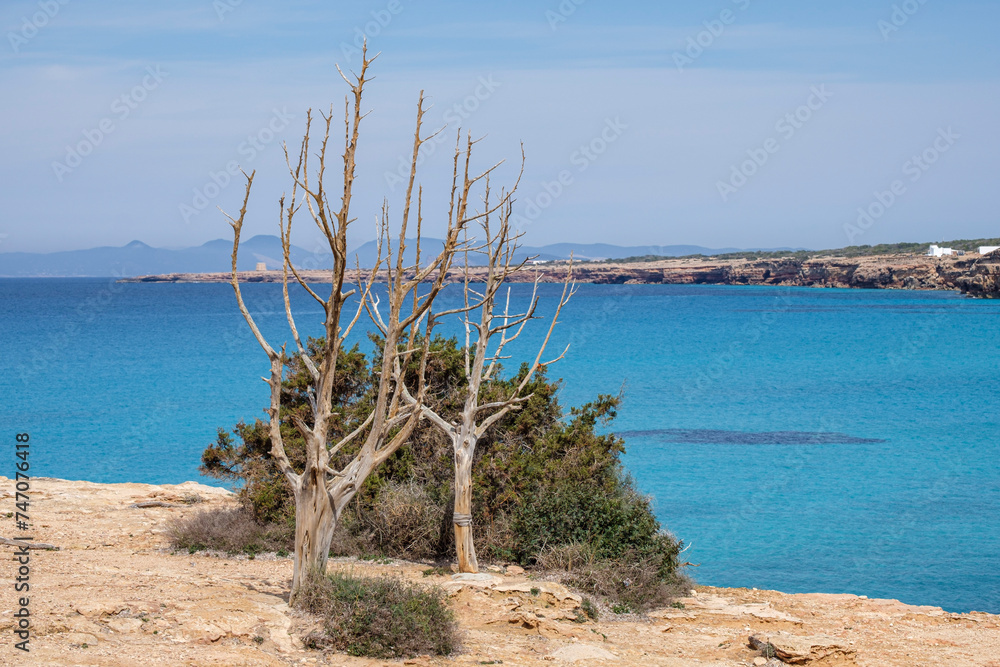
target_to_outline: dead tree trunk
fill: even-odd
[[[474,438],[468,438],[454,449],[455,469],[455,491],[453,521],[456,551],[460,572],[478,573],[478,564],[472,530],[472,475],[473,457],[476,442]]]
[[[296,523],[292,590],[297,592],[305,577],[312,572],[324,572],[326,567],[334,530],[337,522],[337,512],[333,504],[333,499],[327,490],[325,480],[316,474],[314,468],[314,474],[301,479],[299,487],[295,492],[295,517]]]
[[[378,261],[364,274],[359,266],[354,287],[348,282],[347,229],[354,220],[350,214],[360,124],[365,115],[361,110],[362,95],[371,61],[365,51],[360,73],[347,82],[352,91],[345,104],[343,170],[343,190],[327,191],[324,180],[333,113],[323,115],[324,133],[318,151],[310,152],[311,110],[297,161],[294,166],[286,147],[284,156],[294,183],[290,199],[281,198],[279,224],[284,253],[283,292],[286,315],[295,348],[291,353],[272,347],[261,334],[244,301],[238,280],[237,257],[254,174],[248,175],[242,207],[237,217],[227,215],[234,230],[231,282],[241,312],[270,362],[270,405],[268,409],[271,455],[291,487],[296,507],[295,553],[291,597],[293,603],[307,578],[314,572],[325,572],[332,537],[343,508],[352,500],[370,474],[407,441],[423,414],[427,349],[416,349],[417,331],[428,318],[433,301],[443,287],[454,257],[466,248],[462,230],[494,209],[475,215],[467,215],[469,195],[474,185],[493,170],[470,176],[471,140],[464,151],[464,169],[459,170],[460,146],[456,148],[451,199],[443,248],[426,263],[407,266],[403,261],[420,147],[431,137],[421,137],[424,112],[422,92],[418,104],[410,173],[396,248],[391,245],[388,206],[384,204],[379,224]],[[377,389],[370,412],[344,437],[331,441],[334,407],[332,401],[337,360],[346,338],[366,311],[384,339]],[[332,250],[331,291],[325,299],[303,279],[290,257],[292,223],[303,205]],[[282,432],[282,384],[285,364],[294,358],[310,374],[309,419],[294,414],[288,417],[305,443],[305,462],[296,470],[286,452]],[[303,344],[292,313],[289,295],[289,274],[299,286],[322,306],[325,336],[315,357]],[[413,392],[403,385],[403,370],[416,354],[421,359]],[[383,263],[386,271],[387,303],[383,305],[372,287]],[[418,250],[421,225],[421,192],[417,193],[417,228]],[[331,208],[330,198],[339,194],[340,209]],[[319,160],[311,173],[309,159]]]
[[[452,441],[455,460],[455,496],[453,522],[459,571],[473,573],[478,571],[472,524],[472,468],[477,443],[488,429],[531,397],[524,392],[536,371],[561,359],[567,350],[553,360],[541,361],[562,309],[572,296],[572,262],[568,268],[562,294],[545,338],[521,382],[502,400],[483,404],[480,399],[483,385],[495,378],[507,344],[518,338],[527,323],[536,317],[538,283],[537,278],[529,304],[523,312],[511,312],[509,290],[501,311],[498,302],[499,293],[509,277],[526,266],[528,259],[515,260],[521,236],[510,228],[511,199],[509,194],[501,197],[498,227],[492,230],[488,183],[485,198],[485,213],[481,225],[484,236],[479,245],[469,247],[465,254],[464,307],[429,315],[429,329],[442,317],[459,314],[462,318],[466,333],[465,352],[466,397],[461,415],[455,424],[450,422],[427,405],[421,407],[423,414]],[[485,287],[473,286],[469,278],[469,253],[482,253],[487,261]]]

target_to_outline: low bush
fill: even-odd
[[[619,559],[627,554],[639,554],[644,560],[655,559],[657,572],[663,576],[670,576],[676,569],[680,545],[675,539],[662,532],[646,498],[635,492],[630,479],[620,474],[602,485],[587,484],[571,479],[542,484],[529,500],[516,509],[512,524],[514,534],[513,555],[520,562],[530,563],[548,546],[569,546],[586,545],[590,559]]]
[[[389,482],[379,490],[366,511],[358,512],[355,518],[362,535],[361,541],[369,552],[414,560],[433,558],[436,554],[442,528],[442,510],[429,496],[426,489],[411,481],[406,483]]]
[[[357,577],[341,573],[333,573],[326,576],[314,575],[307,580],[297,598],[295,606],[322,617],[324,632],[311,634],[305,642],[312,648],[331,649],[351,655],[384,659],[411,657],[422,654],[449,655],[458,647],[458,627],[442,589],[411,584],[395,577]]]
[[[171,546],[176,549],[187,550],[192,553],[201,550],[212,549],[234,554],[240,553],[251,554],[292,550],[294,543],[294,531],[284,524],[262,524],[256,521],[251,514],[242,508],[218,508],[199,512],[193,516],[175,521],[168,526],[168,533]]]
[[[615,558],[602,558],[597,556],[593,547],[588,544],[575,543],[543,550],[537,557],[538,566],[554,573],[563,583],[602,599],[616,613],[641,613],[656,608],[668,606],[678,595],[683,595],[690,586],[690,582],[686,577],[675,573],[665,578],[661,572],[662,564],[658,553],[627,552]]]

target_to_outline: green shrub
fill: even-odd
[[[386,659],[412,657],[420,654],[449,655],[458,647],[458,628],[452,612],[446,602],[446,595],[441,588],[413,585],[394,577],[356,577],[339,573],[310,577],[297,598],[297,606],[323,618],[324,633],[313,633],[307,640],[309,647],[341,651],[350,655]]]
[[[640,494],[620,463],[625,441],[614,435],[599,432],[614,420],[620,397],[601,395],[594,401],[565,411],[556,398],[560,384],[549,380],[543,370],[528,380],[529,399],[488,429],[478,442],[473,470],[473,533],[480,563],[506,561],[528,566],[540,564],[540,556],[555,548],[584,545],[595,568],[605,561],[609,569],[625,566],[652,569],[667,588],[683,580],[677,564],[681,543],[662,530],[647,498]],[[431,425],[423,422],[404,445],[367,479],[353,501],[342,512],[331,549],[333,555],[366,555],[431,560],[451,559],[454,553],[452,521],[454,466],[450,443]],[[239,423],[232,435],[220,429],[217,440],[205,450],[202,459],[204,473],[240,483],[240,500],[257,523],[294,526],[294,506],[288,486],[271,457],[268,425],[259,420],[251,424]],[[338,419],[331,427],[331,442],[350,432],[365,419],[372,395],[378,359],[369,359],[356,347],[338,358],[338,379],[334,398]],[[428,396],[433,408],[446,419],[456,418],[465,398],[464,358],[457,340],[438,337],[432,342],[428,376]],[[282,411],[282,430],[292,467],[300,470],[304,447],[290,417],[295,414],[308,422],[308,374],[300,367],[289,365]],[[528,366],[522,366],[516,373],[483,383],[481,402],[503,400],[524,377]],[[606,582],[598,586],[596,569],[590,586],[598,596],[616,588]]]
[[[539,491],[516,510],[513,523],[515,557],[522,562],[535,560],[545,547],[580,544],[588,545],[592,559],[619,559],[626,554],[639,554],[643,559],[657,558],[657,572],[666,577],[676,570],[679,544],[667,535],[663,534],[647,500],[635,492],[629,479],[622,477],[609,487],[590,487],[574,482],[540,486]]]
[[[581,604],[581,610],[586,616],[588,618],[592,620],[598,620],[599,616],[597,608],[589,597],[584,597]]]

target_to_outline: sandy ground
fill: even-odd
[[[6,553],[0,599],[0,665],[371,665],[394,664],[615,665],[712,666],[807,664],[828,667],[855,665],[876,667],[959,666],[1000,667],[1000,617],[981,613],[963,614],[847,595],[791,595],[770,591],[698,587],[676,607],[652,613],[647,618],[602,616],[600,622],[576,622],[579,598],[557,584],[530,580],[523,574],[498,573],[484,580],[463,582],[447,576],[423,577],[424,565],[409,563],[376,564],[337,560],[329,566],[363,572],[389,572],[448,589],[463,632],[463,649],[452,657],[389,662],[304,650],[300,639],[315,623],[286,605],[292,562],[287,558],[234,559],[202,554],[172,553],[166,548],[165,527],[171,519],[232,500],[227,491],[192,483],[158,486],[135,484],[105,485],[49,479],[32,480],[30,509],[35,541],[58,545],[59,551],[30,551],[31,652],[27,655],[13,647],[18,593],[12,588],[17,574],[16,546],[0,546]],[[747,644],[751,635],[769,640],[784,660],[764,658]],[[0,477],[1,512],[14,511],[13,481]],[[6,519],[0,537],[16,537],[12,518]],[[164,501],[177,507],[130,507],[144,501]],[[204,501],[193,505],[182,504],[193,493]]]

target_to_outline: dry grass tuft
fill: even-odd
[[[631,551],[618,558],[596,558],[590,545],[576,543],[544,549],[536,559],[540,568],[554,572],[563,583],[604,600],[610,609],[616,613],[641,613],[657,608],[666,607],[675,599],[683,595],[690,587],[690,581],[685,577],[679,575],[665,581],[660,571],[660,559],[656,556],[643,556]]]
[[[373,552],[405,559],[416,560],[433,558],[436,554],[442,526],[442,511],[430,497],[425,488],[414,482],[402,483],[390,483],[380,491],[370,509],[358,515],[358,521],[368,548]]]
[[[276,524],[263,525],[256,522],[249,512],[241,508],[217,508],[201,511],[191,517],[174,521],[167,529],[172,547],[193,553],[200,550],[213,549],[233,554],[239,553],[254,554],[268,552],[288,552],[293,548],[294,532],[288,527]]]

